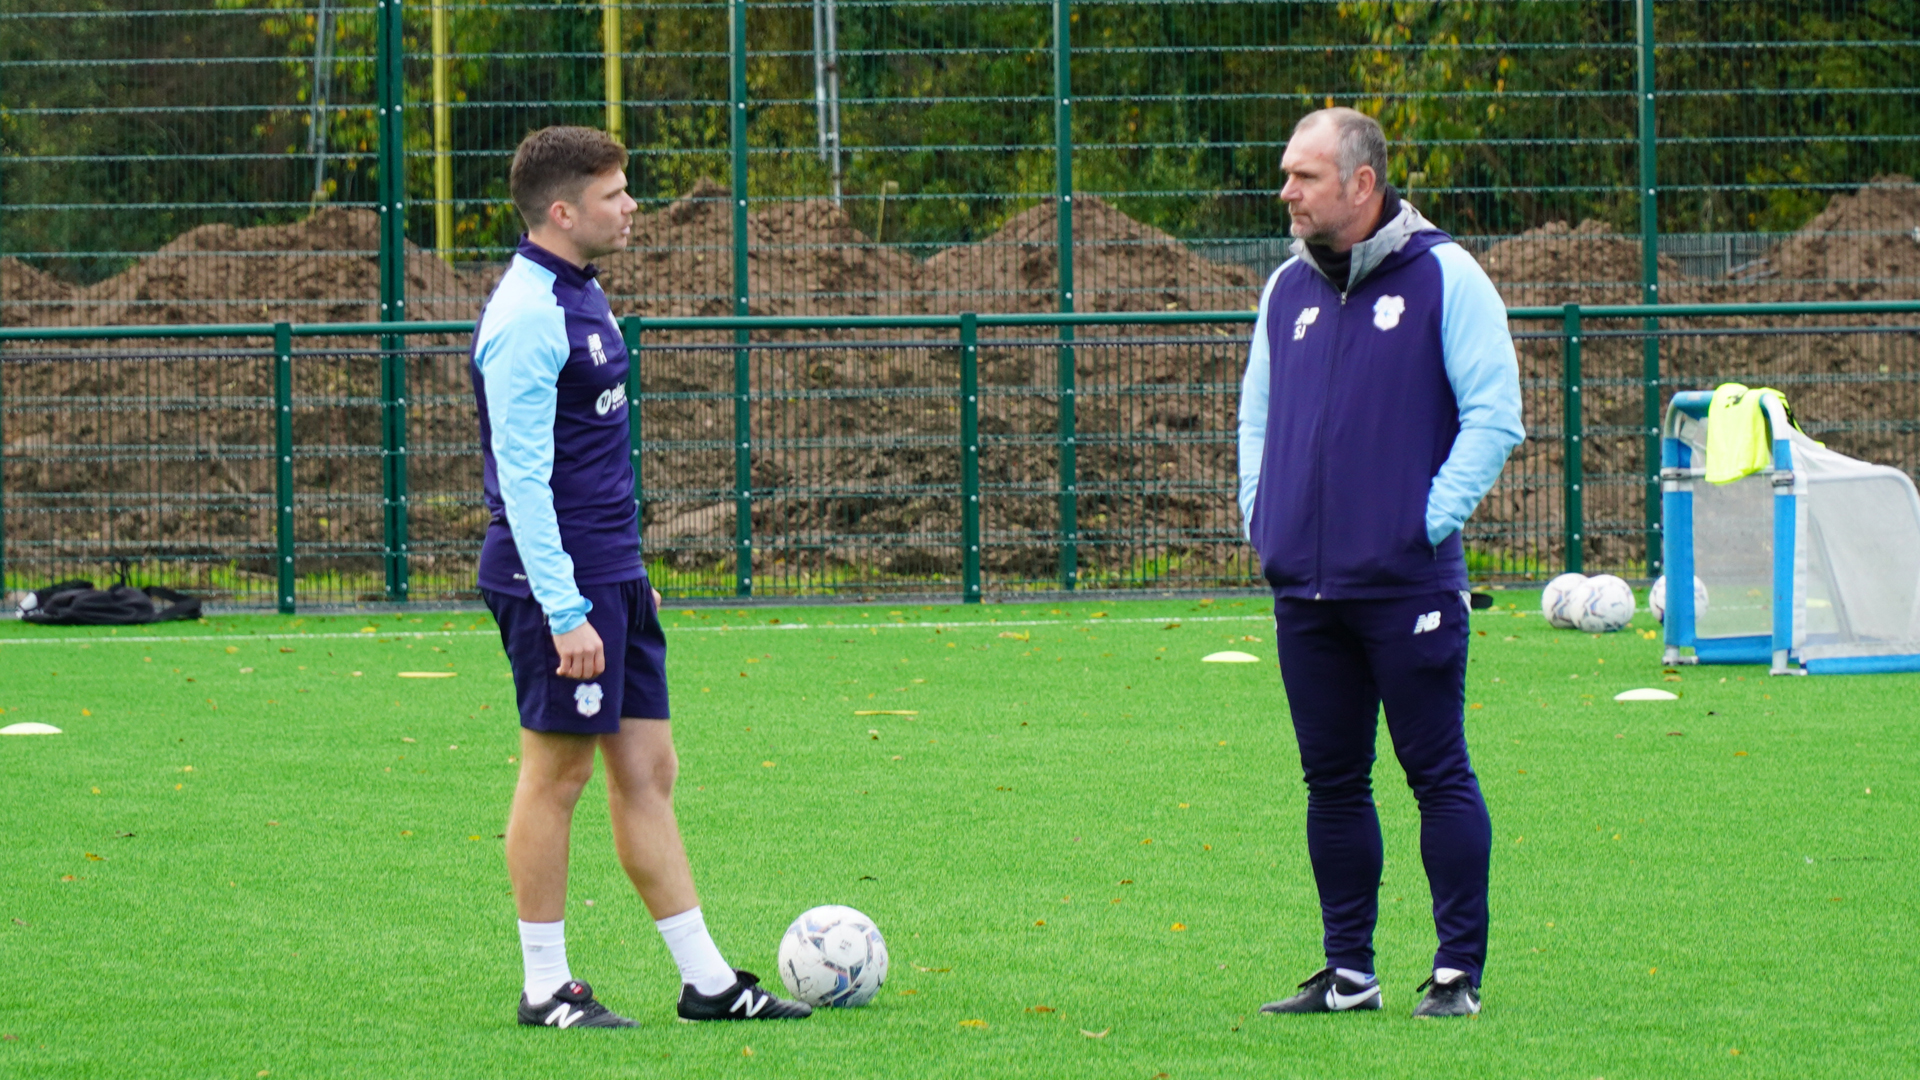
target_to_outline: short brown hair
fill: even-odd
[[[629,154],[623,145],[598,129],[572,126],[550,126],[529,134],[517,147],[510,170],[510,195],[529,229],[546,220],[548,208],[556,201],[574,201],[589,180],[626,165]]]

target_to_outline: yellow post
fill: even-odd
[[[435,227],[436,247],[442,258],[451,263],[454,238],[452,198],[450,96],[448,67],[450,47],[447,11],[443,0],[435,0],[432,10],[432,90],[433,98]]]
[[[623,141],[623,113],[620,12],[617,0],[602,0],[603,14],[603,45],[605,73],[606,132],[617,141]]]

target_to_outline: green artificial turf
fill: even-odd
[[[512,1021],[521,970],[500,846],[518,739],[505,663],[484,614],[218,618],[196,626],[74,630],[0,624],[0,723],[48,721],[65,735],[0,739],[6,859],[0,869],[0,1074],[11,1077],[820,1076],[855,1077],[1865,1077],[1910,1075],[1920,1050],[1907,974],[1920,967],[1915,878],[1918,675],[1769,679],[1761,668],[1687,668],[1668,682],[1645,614],[1630,631],[1599,638],[1544,627],[1529,593],[1475,616],[1467,729],[1496,830],[1486,1011],[1476,1020],[1416,1023],[1407,1017],[1434,947],[1413,805],[1383,734],[1376,782],[1388,851],[1377,945],[1388,1005],[1382,1013],[1278,1018],[1254,1013],[1320,966],[1319,925],[1303,838],[1304,797],[1263,599],[668,611],[682,822],[710,927],[732,963],[768,975],[784,926],[806,906],[848,903],[877,918],[892,951],[892,975],[873,1005],[792,1024],[674,1024],[672,962],[612,858],[599,780],[578,814],[568,931],[573,970],[643,1026],[630,1032],[519,1030]],[[1644,685],[1682,693],[1672,704],[1615,704],[1613,693]],[[1237,647],[1263,663],[1205,664],[1202,655]]]

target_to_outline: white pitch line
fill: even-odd
[[[1125,624],[1271,621],[1271,614],[1171,618],[1110,618],[1077,620],[1013,620],[938,622],[827,623],[816,624],[800,623],[729,625],[706,627],[665,626],[668,633],[726,633],[756,631],[887,629],[930,629],[1102,625]],[[379,641],[403,638],[414,640],[472,636],[497,637],[497,630],[470,630],[466,631],[383,631],[376,633],[248,634],[181,636],[123,636],[39,638],[0,638],[0,646],[29,645],[118,643],[179,643],[239,641],[278,641],[371,639]]]
[[[0,639],[0,646],[33,644],[152,643],[190,643],[203,641],[286,641],[344,639],[389,639],[398,638],[421,639],[433,637],[476,636],[497,636],[497,631],[397,631],[374,634],[358,633],[207,635],[171,637],[163,636],[130,636]]]
[[[836,623],[726,626],[702,627],[666,627],[669,632],[700,632],[711,633],[755,630],[764,631],[797,630],[905,629],[927,629],[1059,626],[1097,626],[1105,624],[1186,623],[1241,621],[1271,621],[1270,615],[1206,616],[1194,618],[1113,618],[1087,619],[1076,622],[1065,620],[1014,620],[939,622]]]

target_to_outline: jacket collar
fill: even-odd
[[[1436,227],[1405,200],[1400,200],[1398,212],[1385,222],[1367,239],[1354,246],[1350,251],[1351,261],[1345,292],[1350,292],[1392,255],[1402,250],[1416,234],[1425,231],[1438,231]],[[1291,253],[1331,283],[1326,273],[1315,260],[1304,239],[1296,239],[1291,247]]]
[[[552,272],[559,281],[573,287],[581,287],[596,277],[600,271],[595,265],[590,263],[583,267],[578,267],[534,242],[525,234],[521,234],[516,253]]]

